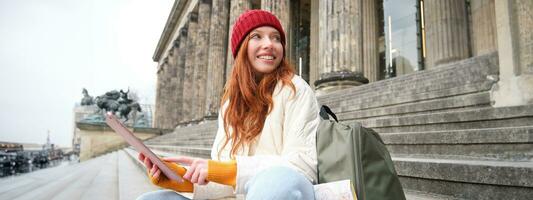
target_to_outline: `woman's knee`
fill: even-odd
[[[314,199],[314,191],[312,183],[304,176],[295,170],[287,167],[272,167],[258,174],[246,184],[247,198],[254,199]]]
[[[188,200],[188,198],[186,198],[179,194],[173,191],[169,190],[157,190],[159,191],[154,191],[145,193],[138,197],[136,200]]]

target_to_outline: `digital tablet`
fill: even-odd
[[[140,139],[139,139],[128,129],[111,113],[109,111],[106,115],[106,122],[113,130],[124,138],[128,144],[132,146],[139,152],[146,156],[152,163],[158,167],[167,178],[180,182],[182,182],[182,178],[174,172],[166,165],[164,163],[160,158],[147,147],[143,143]]]

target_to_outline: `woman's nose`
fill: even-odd
[[[271,49],[273,47],[273,43],[272,39],[271,39],[267,37],[266,36],[263,40],[262,45],[263,48],[267,49]]]

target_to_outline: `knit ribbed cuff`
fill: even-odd
[[[153,184],[158,186],[161,187],[174,190],[180,192],[192,192],[194,191],[194,187],[192,183],[186,180],[183,180],[183,182],[179,183],[175,181],[168,179],[162,172],[158,178],[153,178],[148,171],[148,175],[150,179],[150,180]],[[166,165],[174,172],[181,176],[185,174],[186,170],[185,168],[175,163],[169,162],[165,162]]]
[[[235,187],[236,183],[237,164],[235,160],[230,161],[226,162],[216,161],[212,160],[208,160],[208,173],[207,180],[218,183]]]

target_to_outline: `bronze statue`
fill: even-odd
[[[94,103],[93,97],[89,95],[87,90],[84,87],[82,91],[83,97],[81,101],[81,105],[84,106],[93,105]]]
[[[131,99],[128,98],[129,88],[127,92],[114,90],[107,92],[103,95],[97,96],[95,99],[96,104],[100,110],[97,112],[111,112],[114,114],[118,112],[118,116],[125,119],[125,121],[129,121],[129,114],[132,110],[136,112],[142,112],[141,108],[139,103],[135,102]]]
[[[110,112],[114,113],[117,112],[119,105],[118,100],[120,96],[120,94],[118,91],[114,90],[107,92],[103,95],[98,96],[95,98],[96,104],[101,111]]]
[[[138,112],[142,112],[140,105],[136,102],[135,102],[131,99],[128,98],[129,88],[127,92],[125,92],[122,90],[120,90],[120,97],[118,101],[119,103],[119,109],[118,107],[119,116],[126,119],[125,121],[128,121],[129,118],[128,117],[129,113],[133,110],[135,113]]]

